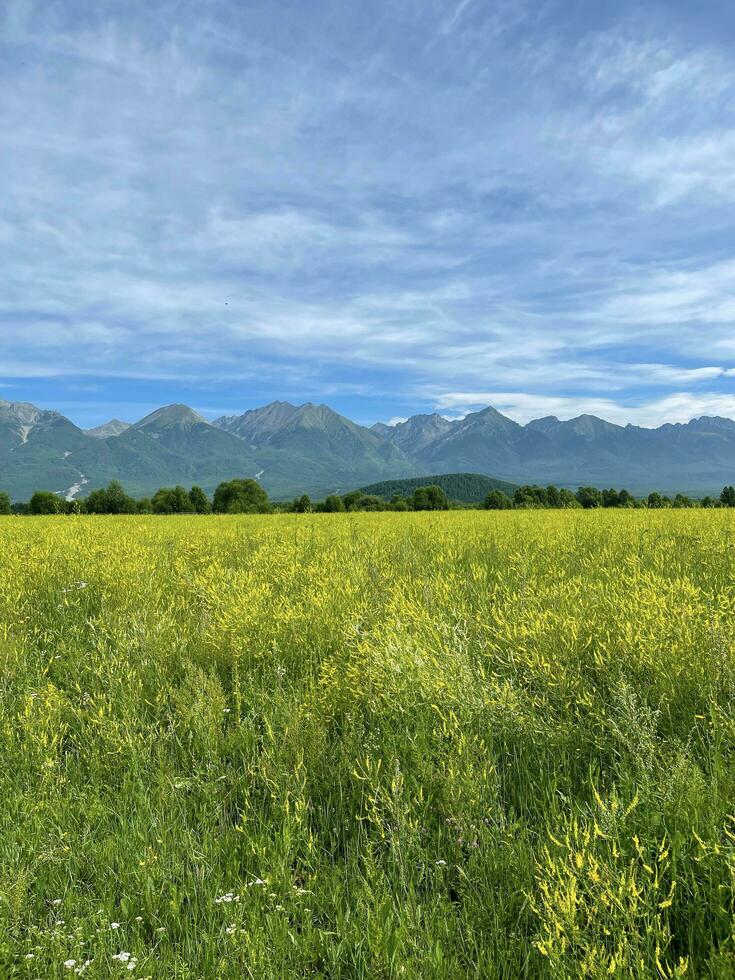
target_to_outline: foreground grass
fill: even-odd
[[[257,518],[55,518],[0,521],[0,976],[297,977],[734,977],[735,794],[735,527],[728,511],[286,515]]]

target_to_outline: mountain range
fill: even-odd
[[[378,482],[441,473],[478,473],[511,483],[553,483],[574,488],[580,485],[624,486],[636,494],[656,489],[666,492],[711,493],[735,481],[735,422],[726,418],[704,417],[652,429],[616,425],[587,414],[564,422],[552,416],[520,424],[489,407],[452,421],[438,414],[417,415],[395,425],[360,426],[324,405],[279,402],[210,422],[183,404],[161,408],[132,425],[117,419],[85,431],[60,414],[25,403],[0,401],[0,486],[15,499],[26,499],[37,489],[50,489],[72,498],[118,478],[132,495],[150,494],[162,485],[198,483],[210,494],[219,481],[237,476],[258,478],[272,497],[280,500],[299,493],[321,496]]]

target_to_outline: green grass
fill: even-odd
[[[0,977],[41,977],[84,975],[181,978],[688,977],[734,977],[735,785],[735,525],[728,511],[576,512],[290,515],[243,518],[42,518],[0,520]]]

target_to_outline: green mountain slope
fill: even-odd
[[[236,435],[261,453],[266,449],[293,461],[290,469],[285,473],[281,462],[277,473],[264,469],[263,484],[293,488],[297,478],[304,492],[319,494],[343,492],[363,481],[384,477],[400,477],[416,475],[418,469],[399,448],[372,431],[351,421],[324,405],[307,404],[295,406],[282,402],[275,403],[237,416],[217,420],[214,425]]]

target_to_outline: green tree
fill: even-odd
[[[342,500],[346,510],[354,510],[359,509],[359,502],[363,496],[362,490],[355,490],[343,496]]]
[[[361,495],[356,507],[354,509],[365,511],[385,511],[389,506],[384,499],[376,495]]]
[[[701,499],[700,504],[701,508],[715,508],[721,506],[720,501],[715,499],[708,495],[707,495]]]
[[[131,514],[137,512],[137,504],[132,498],[125,494],[123,487],[118,481],[111,481],[106,488],[93,491],[88,495],[85,504],[85,508],[88,513],[103,514]]]
[[[602,507],[607,508],[616,508],[620,506],[620,494],[613,488],[601,490]]]
[[[720,502],[723,507],[735,507],[735,487],[730,485],[723,488],[720,495]]]
[[[137,505],[137,510],[139,514],[153,514],[152,502],[150,498],[145,497],[138,500]]]
[[[294,513],[309,513],[313,511],[312,501],[309,495],[305,494],[294,500],[292,509]]]
[[[659,509],[665,507],[665,500],[659,493],[654,491],[649,494],[647,500],[647,506],[651,509]]]
[[[489,492],[484,501],[483,508],[490,510],[501,510],[512,509],[513,503],[509,496],[498,489],[494,489]]]
[[[550,508],[557,509],[561,507],[561,494],[558,488],[553,485],[549,485],[546,489],[545,493],[546,501],[546,506]]]
[[[46,515],[63,513],[65,509],[64,505],[65,501],[56,494],[48,491],[36,491],[32,496],[29,505],[29,512],[34,515]]]
[[[583,508],[588,509],[599,508],[602,504],[602,495],[599,489],[592,487],[580,487],[577,492],[576,496],[578,501]]]
[[[154,513],[159,514],[177,514],[194,513],[194,508],[189,495],[183,486],[178,485],[173,488],[160,488],[154,495],[152,499],[152,508]]]
[[[12,509],[10,497],[7,493],[0,491],[0,515],[5,516],[12,514]]]
[[[445,492],[439,485],[428,485],[430,486],[420,487],[415,490],[413,494],[412,505],[414,510],[418,511],[435,510],[449,510],[449,502]]]
[[[516,489],[513,500],[516,507],[525,509],[542,508],[548,506],[548,494],[545,488],[535,485],[525,485]],[[556,488],[553,488],[557,494]]]
[[[213,502],[213,509],[215,513],[268,513],[270,509],[267,493],[259,483],[252,479],[237,479],[221,483],[216,489]]]
[[[207,496],[202,488],[198,486],[193,486],[188,494],[190,503],[194,512],[198,514],[206,514],[211,512],[211,505]]]
[[[345,511],[345,506],[341,497],[333,494],[327,497],[324,502],[323,508],[324,512],[332,513]]]

